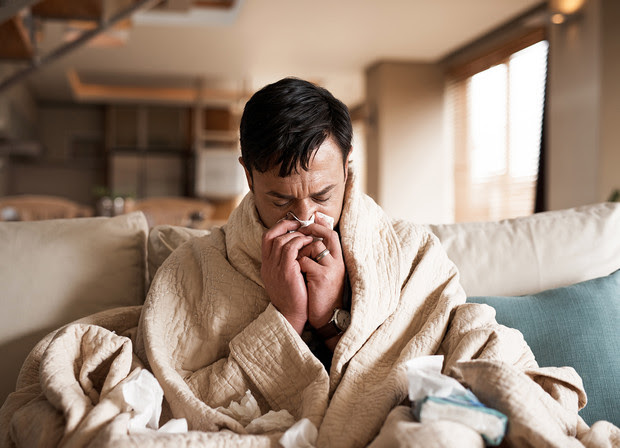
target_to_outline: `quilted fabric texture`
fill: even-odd
[[[159,225],[151,229],[148,238],[148,258],[147,260],[150,284],[160,266],[173,251],[188,240],[194,237],[202,237],[210,234],[210,230],[194,229],[185,227],[169,225]]]
[[[579,413],[589,425],[603,419],[620,426],[620,270],[608,276],[583,282],[570,286],[545,291],[537,294],[517,297],[468,297],[469,302],[490,304],[496,311],[496,318],[499,323],[520,330],[531,348],[540,366],[572,366],[582,378],[589,402]]]
[[[209,237],[193,239],[178,249],[164,262],[153,282],[141,321],[141,327],[144,355],[163,388],[174,414],[187,416],[191,427],[210,431],[225,428],[242,433],[238,422],[214,409],[241,398],[247,389],[251,390],[264,410],[287,409],[296,419],[308,417],[320,430],[319,446],[343,446],[366,443],[379,428],[394,400],[402,400],[406,394],[406,383],[401,375],[405,360],[418,353],[434,353],[450,316],[448,309],[465,301],[453,266],[446,258],[436,238],[420,227],[404,223],[394,228],[391,221],[372,201],[349,188],[341,223],[341,239],[353,292],[352,323],[337,347],[329,375],[285,319],[271,306],[263,288],[260,273],[261,240],[264,229],[258,218],[251,194],[244,200],[223,229],[213,231]],[[338,422],[356,412],[359,424],[351,428]],[[375,403],[371,413],[359,413],[368,401]],[[418,330],[428,335],[409,341]],[[416,274],[410,272],[413,259],[417,262]],[[418,307],[426,307],[425,313],[414,313]],[[401,299],[401,287],[408,285]],[[408,282],[413,277],[425,280]],[[330,393],[332,403],[327,410]],[[344,382],[349,386],[338,388]]]

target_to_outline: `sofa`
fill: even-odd
[[[0,221],[11,221],[15,220],[24,221],[43,220],[67,218],[90,217],[94,215],[94,211],[92,207],[83,205],[63,197],[44,195],[17,195],[0,197]]]
[[[603,419],[620,426],[620,257],[620,203],[601,203],[571,209],[541,213],[526,217],[494,222],[432,225],[426,226],[440,239],[451,260],[459,267],[461,281],[470,301],[488,304],[496,309],[498,322],[521,330],[541,365],[572,365],[582,376],[590,401],[580,413],[588,424]],[[0,381],[0,403],[16,386],[20,367],[28,353],[45,334],[79,318],[108,309],[142,304],[156,271],[170,253],[190,238],[204,236],[209,231],[166,225],[150,228],[142,211],[109,218],[81,218],[26,222],[0,222],[0,283],[2,303],[0,334],[0,354],[3,366]]]

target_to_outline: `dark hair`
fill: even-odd
[[[253,95],[245,106],[240,125],[240,141],[243,161],[251,175],[253,169],[262,173],[280,164],[279,177],[286,177],[300,168],[307,170],[311,157],[325,140],[331,137],[341,150],[344,164],[351,148],[352,128],[349,112],[346,106],[325,89],[303,80],[294,78],[286,78],[264,87]]]

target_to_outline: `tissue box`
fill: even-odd
[[[412,411],[417,420],[421,422],[440,420],[446,420],[455,421],[467,425],[480,433],[487,445],[496,446],[500,444],[506,431],[507,417],[500,412],[485,406],[471,393],[464,395],[453,395],[446,397],[439,397],[429,396],[416,401],[412,405]]]

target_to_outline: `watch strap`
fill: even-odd
[[[338,314],[343,312],[343,310],[337,308],[335,309],[329,322],[319,328],[315,329],[316,333],[324,340],[327,340],[332,338],[343,333],[347,328],[340,328],[337,318]]]
[[[328,323],[324,325],[319,328],[315,329],[316,333],[324,340],[328,340],[344,332],[336,325],[336,321],[332,318]]]

